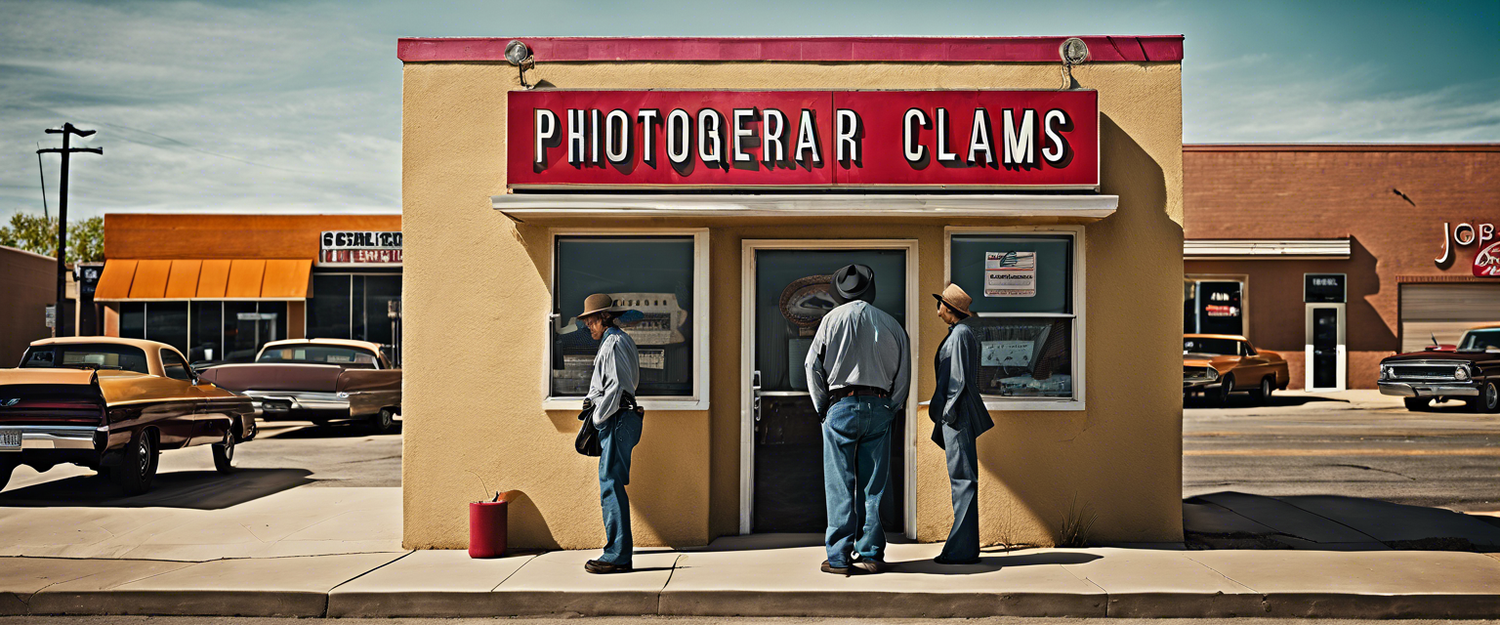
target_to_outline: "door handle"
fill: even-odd
[[[751,392],[753,418],[756,423],[761,422],[761,413],[762,407],[760,390],[761,388],[761,371],[755,370],[752,375]]]

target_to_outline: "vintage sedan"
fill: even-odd
[[[0,488],[7,482],[14,469],[23,464],[43,472],[62,462],[85,466],[108,476],[131,495],[147,491],[155,475],[160,451],[211,444],[215,466],[222,474],[232,471],[236,445],[254,430],[254,409],[249,399],[196,377],[176,348],[158,342],[112,337],[49,338],[31,343],[17,369],[0,369]]]
[[[219,365],[204,369],[200,375],[222,387],[245,394],[256,402],[265,420],[309,420],[320,426],[339,421],[362,421],[381,433],[394,429],[394,417],[400,413],[402,371],[393,367],[379,344],[363,341],[332,339],[294,339],[266,343],[253,363]]]
[[[1380,365],[1378,385],[1383,394],[1403,397],[1407,409],[1415,411],[1427,410],[1434,401],[1463,400],[1474,412],[1487,413],[1500,412],[1500,323],[1473,328],[1465,332],[1453,350],[1437,344],[1423,351],[1401,354],[1384,358]]]
[[[1199,393],[1225,404],[1232,392],[1249,392],[1257,401],[1266,402],[1274,390],[1285,390],[1290,380],[1288,365],[1280,354],[1255,348],[1245,337],[1236,335],[1185,334],[1183,341],[1184,372],[1183,385],[1184,396]]]

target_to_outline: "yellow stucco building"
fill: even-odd
[[[687,547],[732,534],[823,529],[817,418],[810,413],[799,364],[826,303],[826,274],[857,261],[876,269],[879,305],[906,325],[913,349],[913,391],[894,438],[888,528],[926,542],[945,539],[952,517],[943,453],[932,441],[924,403],[933,390],[932,357],[946,331],[929,298],[952,279],[973,294],[983,348],[981,382],[996,428],[979,439],[982,541],[1054,545],[1069,519],[1091,519],[1094,542],[1181,542],[1180,286],[1182,274],[1181,37],[1088,37],[1088,61],[1072,66],[1068,84],[1057,38],[910,38],[672,39],[523,38],[536,65],[521,72],[504,58],[507,39],[403,39],[403,224],[405,251],[404,543],[412,549],[467,546],[467,505],[498,490],[518,492],[508,511],[512,547],[586,549],[603,545],[595,462],[571,449],[592,347],[574,323],[585,294],[603,290],[636,313],[627,329],[642,349],[641,400],[648,410],[629,485],[636,544]]]

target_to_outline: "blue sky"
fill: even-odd
[[[105,146],[105,156],[79,155],[73,163],[71,215],[87,217],[108,210],[391,211],[400,207],[400,67],[394,41],[400,36],[630,36],[947,35],[960,36],[1184,34],[1184,141],[1189,142],[1500,142],[1500,2],[969,2],[930,0],[896,2],[710,1],[642,2],[306,2],[0,1],[0,153],[0,221],[16,210],[41,212],[36,148],[57,146],[57,138],[42,131],[68,121],[100,132],[84,143]],[[45,161],[48,203],[56,212],[57,156]]]

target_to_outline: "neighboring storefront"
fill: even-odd
[[[47,324],[46,309],[56,300],[56,275],[57,267],[55,258],[7,246],[0,246],[0,292],[5,294],[0,299],[0,368],[16,366],[21,360],[21,356],[32,341],[52,336],[52,331]]]
[[[1453,345],[1464,330],[1480,323],[1500,322],[1500,200],[1500,144],[1403,145],[1184,145],[1185,249],[1184,330],[1247,335],[1255,346],[1283,353],[1291,368],[1292,388],[1327,390],[1376,387],[1379,360],[1394,353],[1420,350],[1434,342]]]
[[[399,358],[402,275],[401,219],[399,215],[111,214],[105,216],[105,264],[92,297],[102,308],[103,334],[157,340],[177,347],[194,363],[250,361],[265,342],[289,338],[334,338],[368,340],[384,345],[393,358]]]
[[[631,501],[637,545],[696,546],[730,533],[822,532],[821,446],[800,362],[830,300],[826,276],[843,264],[862,262],[876,271],[877,305],[895,316],[911,335],[913,392],[896,426],[886,528],[926,542],[945,538],[952,516],[943,452],[930,442],[925,402],[932,391],[932,356],[946,332],[930,296],[952,280],[973,294],[983,350],[980,383],[998,427],[980,439],[982,534],[987,543],[1052,544],[1066,521],[1093,520],[1093,541],[1181,541],[1178,283],[1181,276],[1181,37],[1090,37],[1088,61],[1066,71],[1056,38],[521,38],[535,56],[519,70],[504,59],[508,39],[403,39],[403,215],[407,249],[403,484],[405,545],[415,548],[463,548],[467,542],[466,503],[511,490],[509,538],[516,547],[593,548],[603,543],[594,460],[574,454],[571,443],[596,344],[576,320],[587,293],[612,293],[640,350],[644,435],[633,455]]]

